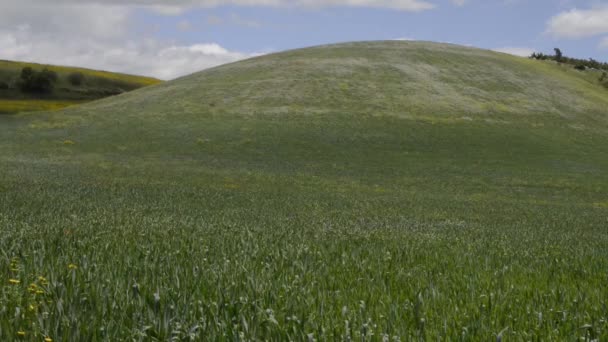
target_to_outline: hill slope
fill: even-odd
[[[80,68],[44,65],[38,64],[0,60],[0,114],[30,111],[55,110],[74,104],[83,103],[118,94],[151,85],[161,83],[157,79],[146,77],[100,71]],[[38,71],[46,68],[57,73],[58,78],[52,93],[45,94],[24,92],[20,90],[18,84],[22,69],[28,67]],[[69,81],[69,76],[76,73],[83,75],[80,83],[74,84]]]
[[[511,340],[608,339],[606,271],[608,267],[608,111],[608,92],[594,82],[594,75],[547,63],[453,45],[413,42],[381,42],[333,45],[274,54],[215,68],[170,82],[61,111],[0,117],[0,276],[0,296],[6,309],[0,311],[0,339],[10,339],[21,329],[38,338],[47,335],[56,340],[205,338],[211,340],[335,340],[388,338],[406,340],[493,340],[499,335]],[[17,311],[31,304],[35,308],[15,317]]]
[[[410,42],[382,42],[345,44],[305,49],[270,55],[216,68],[192,75],[115,103],[120,106],[132,103],[136,106],[145,99],[147,108],[157,111],[164,107],[214,113],[223,112],[243,114],[259,113],[325,113],[334,111],[380,115],[387,114],[399,116],[426,115],[482,115],[487,118],[509,114],[521,116],[545,114],[570,118],[574,116],[605,112],[606,90],[597,86],[597,77],[590,78],[568,66],[560,67],[555,65],[488,51],[451,45]]]

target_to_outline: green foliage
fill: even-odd
[[[567,64],[575,66],[575,68],[579,70],[583,70],[589,68],[589,69],[604,70],[608,70],[608,63],[603,63],[598,61],[591,58],[587,60],[567,57],[562,54],[561,50],[556,49],[556,55],[546,55],[542,53],[533,53],[530,57],[531,59],[542,60],[553,60],[558,62]]]
[[[21,72],[21,77],[19,81],[19,85],[20,89],[24,92],[31,93],[51,93],[58,78],[57,73],[49,69],[45,68],[41,71],[37,71],[30,67],[24,67]]]
[[[604,85],[604,86],[608,88],[608,74],[607,72],[603,72],[599,79],[599,82]]]
[[[338,45],[277,54],[215,68],[163,85],[58,112],[0,117],[0,298],[0,340],[43,340],[47,336],[56,341],[194,340],[227,341],[397,341],[563,341],[608,339],[608,289],[605,285],[608,267],[608,182],[606,94],[578,72],[495,53],[446,45],[411,42],[385,42]],[[485,111],[470,110],[471,102],[486,104]]]
[[[85,77],[83,73],[81,72],[72,72],[66,77],[68,77],[68,81],[74,86],[81,86],[83,83],[85,79]]]
[[[556,48],[554,49],[555,53],[555,59],[559,64],[560,62],[561,64],[563,55],[560,49],[558,48]]]
[[[19,112],[56,109],[60,106],[67,106],[91,101],[137,89],[142,87],[159,83],[161,81],[151,78],[84,69],[55,66],[47,66],[35,64],[6,61],[0,61],[0,113],[6,113],[13,114]],[[9,87],[4,87],[5,83]]]
[[[579,64],[578,64],[573,68],[580,71],[585,71],[587,69],[585,65]]]

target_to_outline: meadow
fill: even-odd
[[[608,117],[604,109],[608,99],[590,76],[549,64],[473,49],[431,43],[389,42],[331,46],[271,55],[206,71],[175,81],[57,112],[0,116],[0,340],[49,341],[283,340],[306,341],[386,341],[575,340],[602,341],[608,338]],[[510,80],[511,88],[495,85],[502,93],[490,89],[495,72]],[[423,79],[429,81],[414,93],[404,90]],[[281,76],[277,64],[302,81]],[[528,92],[521,92],[528,79],[538,80]],[[418,96],[433,96],[434,101],[410,100]],[[437,81],[459,76],[460,82]],[[357,81],[370,74],[369,84]],[[545,105],[526,110],[532,102]],[[463,71],[482,66],[474,74]]]

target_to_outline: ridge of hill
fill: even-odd
[[[117,99],[115,106],[139,105],[145,101],[145,110],[160,111],[165,107],[211,113],[251,114],[255,112],[266,113],[326,113],[336,111],[380,115],[387,114],[399,116],[424,115],[450,116],[471,115],[490,117],[546,115],[562,117],[603,113],[608,102],[607,91],[597,82],[600,74],[596,71],[581,72],[568,66],[532,60],[480,49],[437,43],[388,41],[341,44],[295,50],[263,56],[214,68],[190,75],[143,92]],[[107,101],[99,104],[105,108],[111,104]]]

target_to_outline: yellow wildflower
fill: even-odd
[[[19,337],[25,337],[26,333],[23,331],[18,331],[17,334]]]
[[[78,268],[79,267],[75,264],[69,264],[68,267],[70,270],[73,270]]]
[[[13,285],[17,285],[20,284],[20,281],[16,279],[9,279],[9,283]]]
[[[48,337],[45,337],[44,341],[47,342],[53,342],[52,338]]]
[[[38,295],[39,295],[46,293],[42,290],[37,290],[36,293]]]
[[[40,283],[44,286],[47,286],[49,284],[48,280],[44,277],[43,276],[39,276],[38,279]]]

